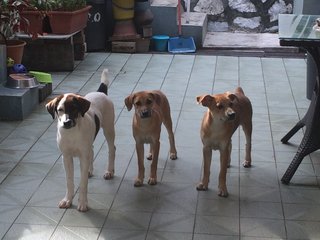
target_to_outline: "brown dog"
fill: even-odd
[[[133,129],[133,135],[136,142],[136,147],[138,162],[138,175],[133,186],[140,186],[143,184],[144,174],[144,144],[146,143],[150,144],[150,150],[147,159],[152,161],[150,175],[148,182],[151,186],[157,184],[157,167],[160,144],[160,140],[161,124],[164,124],[168,132],[170,144],[170,159],[177,159],[177,154],[174,137],[172,129],[172,123],[169,102],[165,95],[160,91],[140,91],[142,92],[137,92],[130,95],[125,99],[125,104],[129,112],[134,105],[135,110],[132,127]]]
[[[245,134],[246,140],[245,155],[245,159],[243,166],[247,168],[251,166],[251,146],[252,124],[252,106],[250,100],[245,96],[241,87],[238,87],[234,93],[227,92],[222,94],[197,96],[197,102],[208,108],[208,111],[206,112],[202,121],[201,130],[201,137],[203,144],[203,176],[202,181],[197,185],[197,190],[207,190],[210,176],[210,169],[212,154],[212,150],[219,150],[220,152],[219,190],[218,195],[220,196],[227,197],[228,193],[226,185],[226,177],[227,169],[230,165],[232,144],[231,143],[231,137],[240,124],[241,125]]]

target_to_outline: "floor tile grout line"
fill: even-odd
[[[189,84],[191,76],[192,71],[195,63],[196,57],[194,57],[194,58],[191,70],[188,78],[187,85],[185,89],[184,95],[183,97],[183,101],[182,101],[178,116],[176,121],[175,128],[173,130],[174,135],[175,135],[177,128],[179,124],[181,113],[185,99]],[[161,181],[163,180],[164,175],[165,171],[168,161],[170,155],[169,151],[167,154],[166,161],[164,167],[164,171],[162,172]],[[175,58],[172,58],[172,62],[173,60]],[[177,160],[172,160],[172,161],[176,161]],[[169,66],[168,70],[170,68]],[[180,159],[176,159],[178,160]]]
[[[161,90],[164,83],[166,79],[166,78],[168,75],[170,67],[171,66],[174,59],[174,54],[171,58],[171,60],[165,75],[163,78],[163,79],[159,87],[159,90]],[[153,209],[151,213],[150,219],[148,225],[147,230],[146,228],[146,233],[145,240],[147,240],[148,234],[150,231],[151,223],[155,213],[156,213],[155,209]],[[162,177],[164,173],[164,172],[163,170]],[[161,180],[162,182],[162,178],[161,176]],[[152,56],[154,57],[153,53]],[[161,127],[163,127],[162,125]],[[167,158],[168,160],[168,157]],[[165,167],[164,168],[165,170]]]
[[[267,92],[266,81],[265,76],[265,72],[263,64],[263,59],[260,59],[261,67],[262,71],[265,94],[267,106],[268,117],[269,121],[269,125],[272,142],[272,150],[274,158],[275,169],[276,171],[277,183],[280,196],[280,203],[282,211],[283,217],[282,221],[283,221],[284,228],[286,239],[288,236],[288,231],[286,223],[285,212],[282,194],[280,183],[281,185],[281,182],[279,176],[277,163],[276,158],[276,152],[274,144],[274,140],[271,122],[270,111],[269,104],[269,100]]]
[[[135,151],[132,151],[132,153],[130,159],[128,163],[125,171],[124,172],[118,187],[116,193],[115,193],[109,208],[107,211],[107,212],[106,216],[104,220],[98,236],[98,238],[99,238],[104,228],[105,224],[106,224],[111,211],[112,211],[113,204],[115,203],[115,200],[118,195],[119,191],[124,180],[127,172],[132,161],[135,155]]]

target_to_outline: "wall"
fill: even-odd
[[[278,32],[278,14],[283,13],[292,13],[293,9],[293,0],[191,0],[191,9],[196,12],[203,12],[208,14],[208,31],[222,31],[245,32],[254,32],[258,33],[267,32]]]
[[[320,13],[320,7],[319,0],[294,0],[294,7],[293,12],[296,14],[310,14],[319,15]]]

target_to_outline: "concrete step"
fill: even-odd
[[[161,35],[176,36],[178,31],[176,23],[177,15],[177,11],[176,9],[178,1],[176,0],[153,0],[150,4],[150,8],[153,14],[152,31],[154,36],[155,35]]]
[[[203,46],[207,31],[207,24],[208,20],[207,18],[207,14],[203,13],[191,12],[188,15],[187,12],[183,12],[181,18],[182,32],[182,36],[192,36],[196,44],[197,48],[201,47]]]
[[[34,109],[39,103],[39,91],[38,87],[29,89],[28,88],[22,89],[13,89],[5,87],[0,84],[0,120],[22,120],[26,118]]]
[[[152,23],[152,27],[153,35],[167,35],[171,37],[179,36],[178,27],[178,21],[177,10],[178,0],[153,0],[150,5],[151,10],[154,16],[154,19]],[[182,6],[181,9],[181,18],[182,32],[182,36],[192,36],[194,40],[197,47],[202,47],[204,39],[206,34],[207,26],[207,15],[203,13],[190,12],[189,17],[188,17]]]
[[[219,53],[223,55],[240,55],[261,56],[298,57],[304,57],[305,52],[298,48],[294,47],[280,46],[279,41],[278,34],[274,33],[244,33],[222,32],[207,32],[205,38],[202,49],[200,50],[205,51]]]

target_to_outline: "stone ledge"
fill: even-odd
[[[86,51],[85,44],[85,39],[83,31],[79,31],[79,32],[71,34],[65,35],[45,35],[38,38],[34,40],[30,38],[30,36],[23,34],[18,35],[19,39],[26,41],[27,45],[25,47],[22,62],[28,70],[45,71],[73,71],[75,66],[75,60],[83,60]]]
[[[25,89],[15,89],[7,88],[3,86],[0,86],[0,120],[22,120],[26,118],[39,103],[39,88]]]

